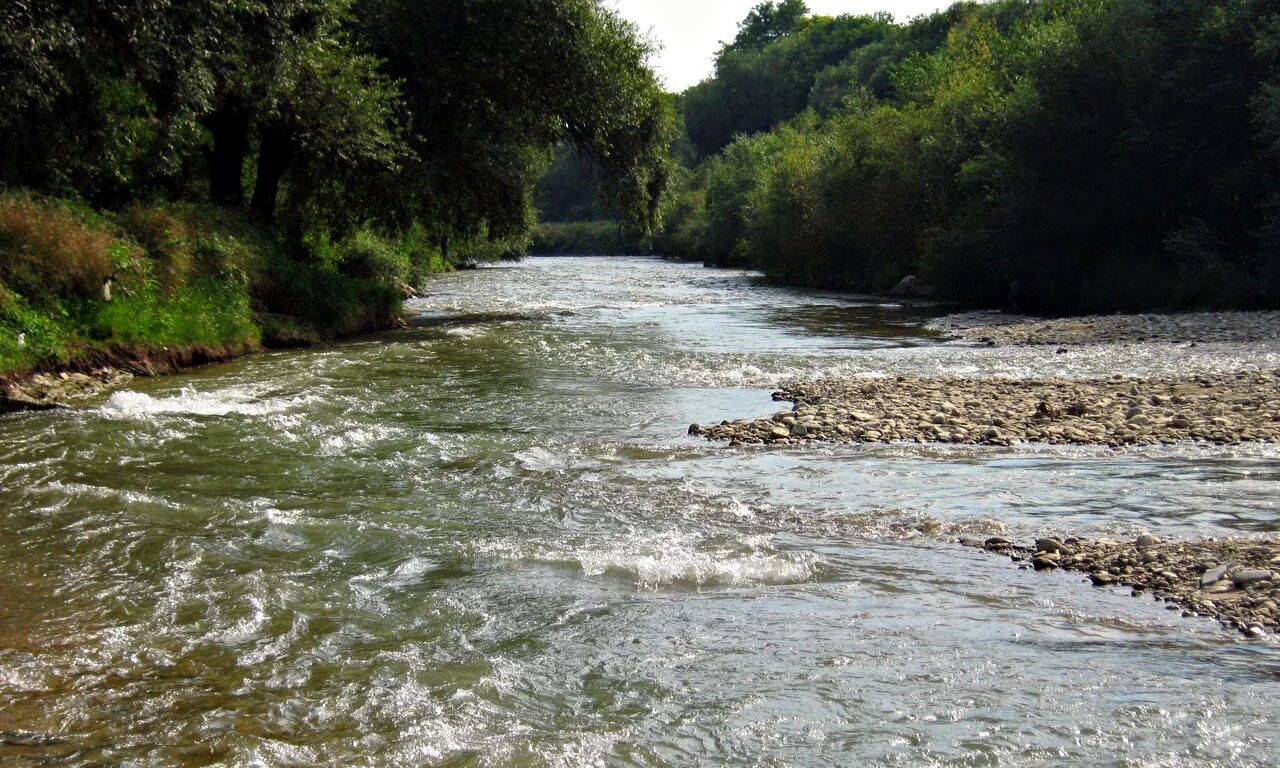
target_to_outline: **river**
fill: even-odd
[[[1220,344],[1080,349],[990,349],[945,342],[925,327],[937,310],[760,286],[748,274],[642,259],[539,259],[442,277],[411,308],[413,327],[320,349],[272,353],[136,385],[89,409],[0,418],[0,764],[7,766],[659,766],[1272,766],[1280,763],[1280,653],[1274,643],[1236,638],[1209,620],[1184,619],[1158,602],[1084,585],[1079,575],[1021,573],[1006,560],[956,546],[959,534],[1254,535],[1280,530],[1280,451],[1276,447],[1108,449],[905,445],[735,449],[685,436],[689,423],[772,414],[771,388],[795,376],[920,374],[1092,376],[1280,366],[1280,348]]]

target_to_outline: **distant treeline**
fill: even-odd
[[[802,285],[883,291],[911,273],[938,294],[988,304],[1055,312],[1149,308],[1280,306],[1280,10],[1271,0],[1001,0],[983,4],[968,2],[898,25],[887,16],[812,17],[800,0],[758,5],[717,57],[715,76],[682,94],[679,105],[696,159],[683,170],[655,246],[661,253],[715,264],[754,266],[781,280]]]

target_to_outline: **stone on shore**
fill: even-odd
[[[1204,341],[1243,343],[1280,340],[1280,312],[1211,312],[1167,314],[1100,315],[1054,319],[1046,319],[984,311],[947,316],[931,323],[930,327],[959,339],[994,346],[1054,346],[1090,344],[1162,343],[1195,345]]]
[[[1255,442],[1280,442],[1280,371],[1263,371],[1157,379],[1031,380],[928,378],[867,379],[857,377],[798,383],[774,394],[774,399],[793,401],[794,409],[765,418],[699,426],[689,432],[715,440],[737,440],[744,444],[825,442],[858,443],[902,441],[1006,446],[1022,443],[1097,445],[1121,447],[1193,442],[1227,445]]]
[[[983,549],[1003,554],[1020,564],[1030,563],[1037,571],[1064,570],[1083,572],[1098,587],[1124,586],[1136,597],[1149,593],[1190,617],[1206,616],[1217,619],[1224,627],[1257,637],[1280,633],[1280,585],[1275,572],[1269,567],[1280,554],[1280,542],[1273,540],[1230,539],[1181,542],[1158,540],[1152,535],[1144,546],[1103,539],[1091,541],[1079,537],[1038,539],[1033,546],[1019,546],[1003,536],[989,539]],[[1050,553],[1045,546],[1061,540],[1060,550]]]
[[[50,410],[85,403],[113,389],[126,385],[134,379],[130,373],[110,368],[101,368],[87,373],[74,372],[40,373],[19,380],[7,382],[0,381],[0,413],[24,410]]]

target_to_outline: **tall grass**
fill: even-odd
[[[61,202],[39,199],[23,194],[2,194],[0,198],[0,281],[11,290],[36,302],[70,295],[87,296],[99,291],[112,270],[111,251],[120,243],[110,232],[86,226]]]
[[[234,354],[268,343],[305,343],[390,326],[398,320],[401,304],[398,282],[408,275],[408,258],[370,237],[351,243],[357,276],[292,256],[271,233],[226,210],[194,204],[141,204],[114,216],[99,214],[73,203],[5,192],[0,193],[0,375],[101,359],[104,353],[138,350],[203,348]],[[101,288],[109,276],[114,284],[109,301]]]

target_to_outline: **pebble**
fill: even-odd
[[[1037,541],[1035,545],[1038,552],[1053,553],[1060,553],[1063,547],[1062,542],[1055,538],[1042,538]]]
[[[882,381],[868,393],[866,380],[857,377],[797,383],[774,394],[775,399],[794,402],[793,410],[767,417],[691,427],[690,433],[714,440],[739,440],[744,443],[879,442],[961,443],[1004,446],[1025,443],[1106,445],[1114,448],[1186,442],[1204,442],[1225,445],[1253,442],[1280,443],[1280,371],[1264,371],[1162,379],[1026,380],[899,377]],[[1234,399],[1242,402],[1224,411],[1223,403]],[[1131,405],[1135,399],[1148,405]]]
[[[1247,586],[1257,582],[1269,581],[1273,578],[1270,571],[1258,569],[1237,571],[1231,575],[1231,581],[1238,586]]]
[[[1280,312],[1214,312],[1171,314],[1103,315],[1046,320],[1032,317],[981,311],[949,316],[929,323],[930,327],[962,340],[992,345],[1051,346],[1061,348],[1079,344],[1120,343],[1171,343],[1196,345],[1203,340],[1238,343],[1273,341],[1280,338]]]
[[[1235,566],[1234,562],[1224,565],[1215,567],[1205,573],[1201,579],[1201,585],[1207,587],[1216,583],[1224,579],[1231,568]]]
[[[1067,569],[1084,572],[1097,587],[1120,585],[1128,587],[1134,598],[1148,594],[1189,618],[1208,617],[1217,620],[1222,626],[1254,636],[1280,635],[1280,589],[1275,572],[1266,567],[1280,556],[1280,541],[1249,539],[1207,539],[1199,541],[1167,541],[1146,534],[1127,544],[1103,538],[1092,542],[1080,537],[1041,537],[1033,545],[1021,546],[1004,536],[990,537],[983,545],[985,549],[1007,555],[1022,568],[1041,570]],[[1068,542],[1060,552],[1050,552],[1047,547],[1058,541]]]

